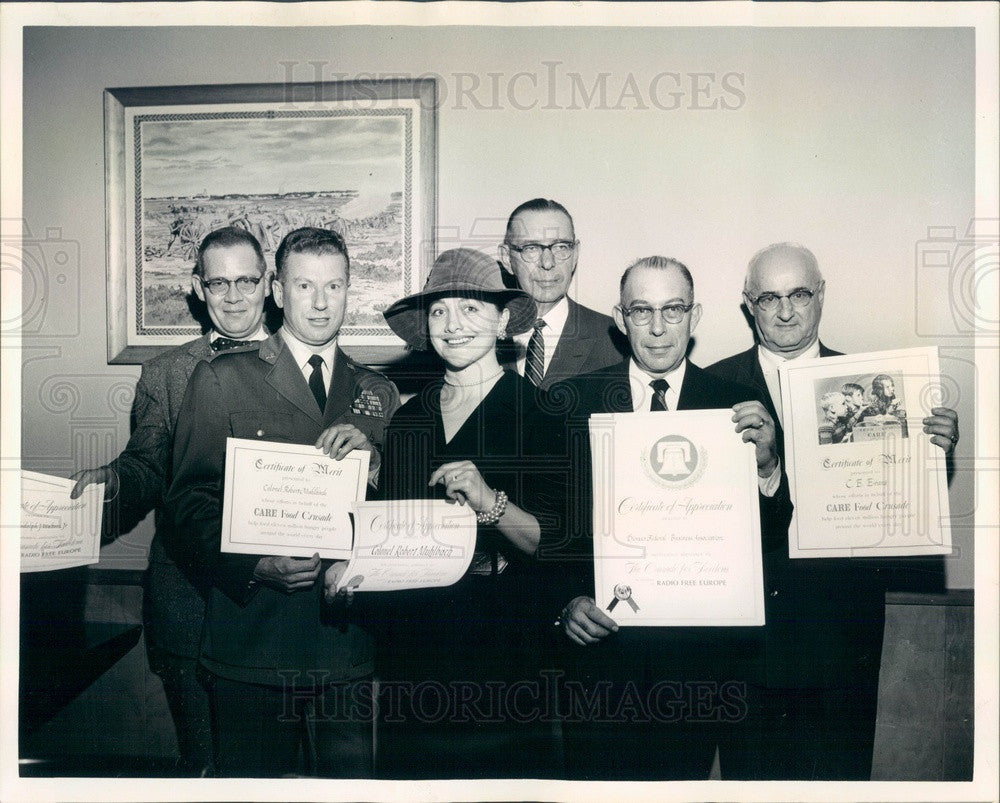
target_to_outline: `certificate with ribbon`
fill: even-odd
[[[621,626],[751,626],[764,624],[763,586],[757,473],[753,447],[735,433],[730,409],[644,413],[598,414],[590,418],[591,453],[593,458],[595,601]]]
[[[789,532],[790,558],[875,557],[947,554],[952,550],[945,454],[922,430],[922,420],[936,406],[951,406],[958,390],[941,380],[936,346],[789,362],[779,368],[785,438],[785,460],[795,510]]]
[[[355,591],[386,591],[446,586],[458,582],[470,565],[475,549],[477,528],[476,515],[468,505],[459,505],[441,500],[411,499],[367,502],[359,502],[354,505],[354,545],[351,558],[342,576],[340,587],[352,587]]]
[[[317,553],[323,558],[342,559],[351,557],[352,544],[351,505],[365,496],[370,454],[363,450],[354,450],[340,460],[334,460],[314,446],[231,438],[227,442],[221,547],[222,552],[298,557],[310,557]]]
[[[21,470],[21,503],[20,512],[21,572],[49,571],[98,563],[100,555],[100,538],[103,510],[104,483],[88,485],[78,499],[70,499],[70,493],[76,483],[71,480],[30,471]]]

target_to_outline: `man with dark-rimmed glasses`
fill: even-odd
[[[155,510],[155,528],[144,585],[144,630],[151,669],[161,677],[175,727],[181,759],[177,774],[204,775],[213,772],[213,746],[207,693],[198,679],[198,656],[207,589],[206,580],[190,567],[180,569],[170,553],[170,518],[165,515],[163,499],[171,478],[172,444],[177,417],[188,381],[199,361],[212,359],[219,353],[264,340],[269,335],[263,324],[265,300],[270,293],[265,260],[259,242],[243,229],[228,226],[209,233],[200,244],[191,280],[192,291],[206,306],[212,326],[204,335],[144,362],[132,405],[132,434],[123,452],[108,465],[76,473],[75,497],[89,484],[105,482],[104,538],[110,540],[133,529],[150,511]]]
[[[562,664],[567,680],[563,701],[566,766],[571,778],[636,780],[707,779],[718,745],[723,766],[739,766],[749,757],[747,738],[757,731],[749,718],[759,707],[746,696],[750,684],[759,682],[763,642],[761,628],[671,627],[619,628],[606,607],[594,600],[592,499],[594,494],[586,425],[591,414],[731,408],[734,430],[754,445],[758,472],[762,551],[786,533],[790,510],[787,487],[775,449],[774,424],[758,392],[708,374],[686,358],[690,337],[701,319],[701,306],[694,301],[694,284],[689,270],[677,260],[655,255],[638,260],[623,272],[614,320],[631,345],[631,356],[618,364],[565,381],[552,389],[552,399],[566,408],[571,443],[577,443],[573,496],[578,507],[564,542],[547,556],[548,581],[540,593],[546,596],[562,633]]]

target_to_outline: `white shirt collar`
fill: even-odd
[[[283,341],[291,353],[300,369],[304,372],[312,372],[308,361],[313,354],[318,354],[324,359],[324,374],[332,368],[337,347],[337,337],[319,350],[300,341],[286,327],[282,326],[279,333]]]
[[[817,358],[820,354],[818,337],[805,351],[795,357],[788,358],[780,353],[771,351],[767,349],[762,345],[758,347],[758,358],[763,371],[766,373],[769,371],[777,371],[777,367],[781,364],[795,360]]]
[[[649,383],[654,379],[639,367],[634,358],[629,358],[629,378],[633,410],[634,412],[649,411],[653,392]],[[687,360],[685,358],[676,368],[666,374],[663,378],[668,382],[669,388],[666,394],[668,410],[676,410],[686,371]]]

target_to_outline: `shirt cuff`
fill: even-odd
[[[759,490],[762,495],[769,498],[773,497],[776,493],[780,485],[781,475],[781,465],[779,460],[774,470],[768,477],[764,478],[758,477]]]

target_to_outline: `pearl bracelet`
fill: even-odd
[[[490,510],[476,513],[476,519],[478,524],[491,525],[496,524],[504,514],[507,506],[508,498],[505,492],[498,489],[495,493],[495,502]]]

